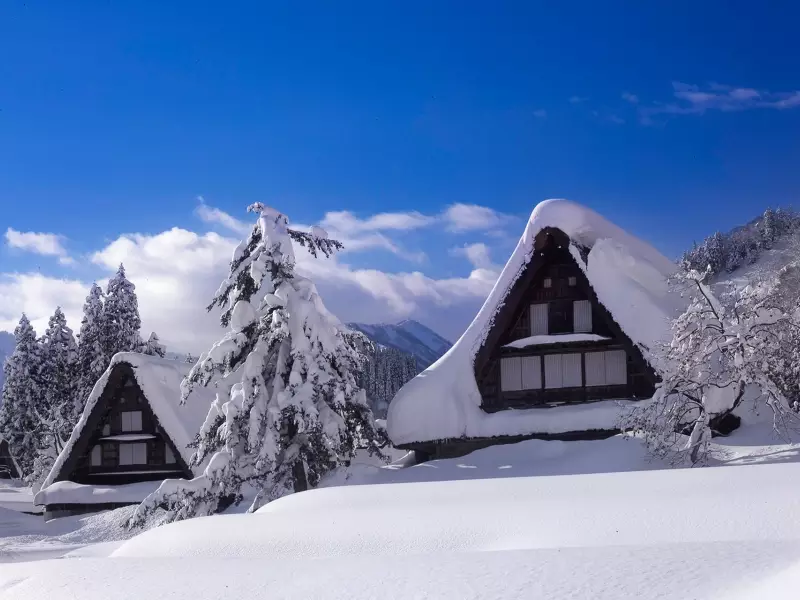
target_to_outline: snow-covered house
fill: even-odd
[[[22,475],[17,462],[11,454],[8,442],[0,435],[0,479],[18,479]]]
[[[660,341],[668,340],[670,320],[680,302],[668,293],[667,279],[676,266],[652,247],[622,230],[591,210],[566,200],[548,200],[535,207],[519,242],[480,311],[459,340],[443,357],[404,386],[395,396],[388,411],[387,430],[395,446],[416,450],[423,458],[459,455],[483,446],[535,437],[547,439],[590,439],[613,435],[624,405],[652,396],[658,377],[650,350]]]
[[[45,505],[46,517],[112,508],[140,502],[166,478],[192,478],[194,474],[189,464],[193,450],[189,447],[205,419],[214,396],[213,388],[201,388],[192,393],[185,404],[181,404],[180,383],[193,366],[188,363],[128,352],[115,355],[108,368],[94,386],[77,425],[34,500],[35,505]]]

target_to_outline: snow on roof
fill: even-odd
[[[511,411],[507,417],[487,414],[480,408],[481,398],[474,375],[474,359],[494,323],[495,316],[518,278],[523,274],[534,253],[534,240],[540,231],[548,227],[560,229],[572,240],[570,251],[584,271],[598,298],[622,329],[652,362],[648,349],[669,338],[671,318],[675,315],[680,301],[668,293],[667,280],[677,266],[648,244],[627,233],[592,210],[567,200],[547,200],[535,206],[522,236],[480,311],[461,337],[443,357],[401,388],[390,404],[387,421],[389,436],[396,445],[460,437],[488,437],[513,434],[519,435],[543,432],[553,433],[587,429],[604,429],[611,422],[608,403],[601,403],[605,409],[590,412],[599,416],[596,426],[584,415],[577,425],[571,416],[577,407],[566,407],[561,419],[548,419],[546,429],[542,429],[545,410]],[[580,253],[581,248],[590,249],[585,263]],[[509,419],[514,420],[513,433],[502,429],[510,424]]]
[[[131,366],[136,380],[160,425],[173,442],[187,464],[189,463],[193,450],[187,446],[194,439],[205,419],[215,395],[213,383],[206,388],[199,386],[190,395],[185,404],[181,404],[180,384],[191,369],[192,365],[183,361],[170,360],[131,352],[115,354],[108,368],[96,383],[86,402],[84,410],[67,443],[59,455],[42,487],[46,487],[58,480],[62,468],[74,445],[80,437],[92,411],[105,389],[110,375],[116,365],[123,363]]]

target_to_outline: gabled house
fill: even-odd
[[[82,415],[69,440],[60,454],[34,501],[35,505],[45,505],[45,516],[54,516],[114,508],[140,502],[166,478],[191,478],[195,475],[189,464],[193,450],[189,446],[199,431],[214,397],[214,389],[200,388],[194,391],[185,404],[181,404],[180,384],[191,368],[187,363],[134,353],[120,353],[113,357],[110,365],[95,385],[87,401]]]
[[[449,352],[400,390],[390,405],[387,422],[389,435],[396,446],[415,450],[420,458],[456,456],[484,446],[530,438],[555,439],[596,439],[616,434],[619,417],[626,404],[651,397],[659,378],[651,349],[668,338],[670,321],[680,303],[667,292],[666,280],[676,266],[647,244],[631,236],[590,209],[565,200],[550,200],[537,205],[517,246],[476,318]]]
[[[0,436],[0,479],[19,479],[21,476],[21,472],[17,463],[11,453],[9,443]]]

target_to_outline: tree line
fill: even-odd
[[[127,279],[124,268],[121,264],[116,274],[109,280],[105,292],[96,283],[92,285],[84,304],[80,330],[76,339],[60,307],[56,308],[43,335],[38,337],[27,316],[23,314],[14,332],[16,347],[3,366],[5,378],[0,409],[0,435],[8,441],[11,454],[16,460],[25,479],[34,484],[46,476],[82,414],[85,402],[96,382],[109,365],[112,357],[118,352],[135,351],[164,357],[165,350],[154,332],[146,342],[140,336],[141,324],[134,284]]]

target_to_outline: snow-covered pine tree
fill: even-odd
[[[135,290],[135,285],[126,278],[124,266],[121,264],[115,276],[110,279],[107,286],[103,315],[103,347],[105,355],[109,361],[117,352],[136,351],[141,341],[140,335],[141,323],[138,307],[138,302]]]
[[[250,510],[281,496],[316,486],[322,477],[337,466],[346,465],[360,446],[379,455],[381,440],[363,390],[355,382],[364,359],[351,335],[325,308],[312,281],[295,273],[294,241],[305,247],[313,256],[330,255],[343,246],[316,227],[309,233],[289,229],[287,216],[257,203],[248,208],[259,216],[249,236],[235,250],[229,273],[208,308],[221,307],[221,324],[231,330],[201,357],[181,386],[185,400],[196,385],[207,385],[221,372],[217,395],[199,435],[192,465],[207,464],[203,474],[190,482],[168,481],[141,503],[131,520],[131,526],[142,525],[159,507],[168,506],[167,521],[217,512],[222,501],[241,501],[247,488],[256,491]]]
[[[191,353],[187,353],[185,357],[185,362],[189,364],[193,364],[197,362],[197,357],[195,356]]]
[[[680,462],[687,458],[694,464],[705,460],[712,433],[722,428],[729,429],[737,418],[731,415],[750,392],[755,395],[754,401],[768,406],[773,413],[775,430],[782,434],[797,427],[798,404],[790,401],[784,392],[786,382],[780,376],[796,354],[786,342],[800,339],[796,295],[792,296],[793,310],[789,311],[777,301],[773,282],[761,281],[740,290],[735,288],[720,302],[706,283],[711,271],[702,274],[696,271],[678,275],[675,285],[690,298],[690,305],[673,323],[673,341],[659,358],[662,381],[651,401],[632,408],[623,419],[622,428],[642,437],[651,453],[658,457]]]
[[[142,342],[140,350],[142,354],[164,358],[166,354],[166,350],[165,346],[161,344],[158,336],[155,332],[151,332],[150,336],[146,342]]]
[[[41,360],[36,334],[27,317],[23,314],[14,332],[15,338],[15,348],[4,364],[4,384],[2,392],[2,406],[0,406],[0,435],[8,441],[11,454],[16,459],[24,478],[34,473],[34,461],[40,446],[38,423],[35,412],[35,405],[39,402],[40,396],[38,385]]]
[[[103,290],[94,282],[83,306],[83,316],[78,337],[78,391],[75,401],[76,422],[82,411],[86,400],[95,384],[107,367],[109,359],[106,355],[103,348]]]
[[[75,399],[77,392],[78,350],[72,330],[68,326],[65,317],[59,306],[49,321],[48,327],[40,341],[41,367],[39,371],[39,389],[41,402],[37,404],[35,412],[38,420],[38,429],[40,433],[40,448],[35,461],[32,481],[37,481],[46,475],[69,437],[76,421],[75,406]]]

